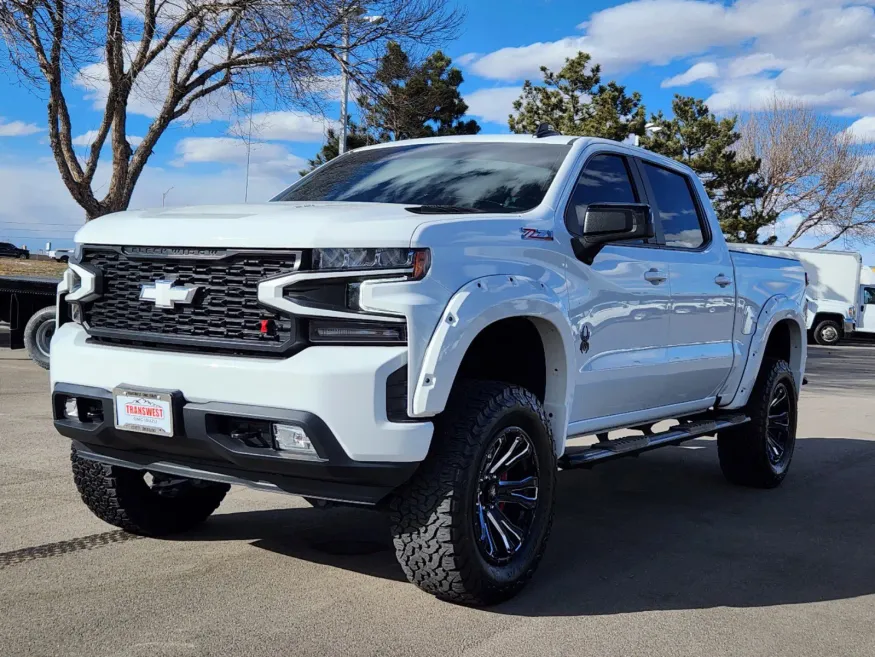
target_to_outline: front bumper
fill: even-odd
[[[407,355],[404,347],[311,347],[288,359],[268,359],[196,354],[110,346],[89,342],[87,333],[77,324],[68,323],[61,326],[53,337],[51,369],[55,424],[59,432],[77,442],[84,456],[107,462],[114,458],[134,467],[166,472],[171,468],[187,468],[207,474],[199,478],[237,482],[316,497],[373,503],[406,480],[427,454],[433,430],[432,422],[391,422],[387,419],[386,384],[390,375],[406,364]],[[119,386],[180,392],[182,427],[174,439],[118,430],[114,426],[111,390]],[[263,448],[257,453],[210,429],[210,416],[231,416],[302,424],[313,438],[322,461],[300,461]],[[74,395],[100,400],[104,419],[96,425],[64,419],[62,396]]]
[[[121,430],[114,427],[113,398],[110,390],[58,383],[52,391],[54,426],[63,435],[72,439],[80,456],[108,464],[169,474],[237,484],[319,498],[367,504],[374,504],[408,479],[419,463],[384,463],[351,461],[325,423],[311,413],[219,403],[195,404],[180,400],[176,408],[178,433],[171,438]],[[224,421],[231,420],[274,421],[302,426],[319,454],[319,460],[302,460],[288,457],[269,447],[252,447],[230,436]],[[101,408],[100,420],[86,421],[65,418],[64,404],[67,397],[77,397],[81,406],[85,399]]]

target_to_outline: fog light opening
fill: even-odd
[[[313,445],[306,432],[302,427],[295,425],[278,424],[274,423],[272,429],[275,449],[290,457],[309,459],[320,459]]]
[[[64,403],[64,414],[65,418],[72,420],[79,420],[79,413],[77,399],[74,397],[67,397]]]

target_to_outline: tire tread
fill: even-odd
[[[540,403],[532,393],[519,386],[489,381],[465,381],[457,385],[445,412],[437,423],[431,451],[413,478],[390,502],[394,541],[397,558],[408,580],[424,591],[450,602],[475,606],[493,604],[516,594],[532,576],[544,552],[551,529],[555,486],[551,486],[546,531],[534,558],[523,575],[506,586],[494,587],[481,577],[479,565],[465,548],[471,534],[457,523],[463,522],[464,514],[458,512],[465,473],[470,468],[494,418],[508,408],[522,406],[536,413],[547,432],[552,460],[541,467],[556,472],[555,450],[549,422]]]
[[[768,465],[768,458],[765,452],[765,437],[771,393],[779,378],[789,375],[792,383],[793,375],[788,362],[781,360],[768,360],[763,363],[760,374],[745,408],[751,419],[749,423],[719,433],[717,438],[719,462],[725,478],[733,484],[757,488],[775,488],[782,482],[789,468],[789,462],[782,472],[777,473]],[[795,396],[795,383],[790,390]],[[795,419],[793,440],[795,445]]]
[[[161,500],[147,488],[139,471],[100,463],[81,457],[74,446],[71,452],[71,463],[75,483],[83,501],[98,518],[130,533],[145,536],[159,536],[183,532],[206,520],[219,506],[230,487],[226,484],[213,483],[170,500]]]

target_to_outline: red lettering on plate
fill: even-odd
[[[131,404],[126,404],[125,409],[127,414],[134,416],[150,417],[159,419],[163,419],[164,415],[163,408],[157,407],[153,407]]]

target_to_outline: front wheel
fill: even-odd
[[[50,362],[50,346],[52,337],[55,331],[56,323],[54,305],[37,311],[29,320],[25,327],[23,336],[25,347],[31,359],[44,369],[48,369]]]
[[[391,501],[391,519],[396,555],[408,579],[424,591],[451,602],[474,605],[493,604],[514,596],[533,575],[543,554],[551,527],[557,470],[553,438],[547,417],[538,399],[523,387],[495,382],[469,381],[458,384],[443,415],[438,419],[430,453],[413,478]]]
[[[85,504],[101,520],[134,534],[157,537],[184,532],[205,521],[218,507],[230,488],[227,484],[171,476],[104,464],[82,458],[74,447],[71,454],[72,469],[76,486]]]
[[[838,322],[830,319],[819,321],[813,332],[814,341],[819,345],[826,346],[830,346],[838,343],[842,336],[842,330]]]
[[[752,420],[748,423],[718,434],[718,454],[722,471],[727,480],[735,484],[759,488],[773,488],[778,486],[786,476],[795,449],[797,416],[797,401],[795,379],[788,363],[780,360],[770,360],[763,363],[759,376],[745,410]]]

